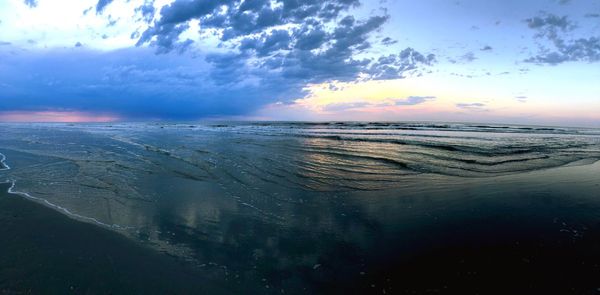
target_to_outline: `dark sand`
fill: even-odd
[[[76,221],[62,214],[16,195],[6,193],[9,184],[0,184],[0,238],[0,294],[133,294],[195,294],[204,293],[217,294],[224,293],[218,288],[209,284],[175,259],[139,245],[121,235],[91,224]]]

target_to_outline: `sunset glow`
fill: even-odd
[[[313,120],[445,120],[475,122],[488,120],[507,123],[554,125],[600,126],[600,88],[598,3],[542,0],[528,1],[440,1],[410,3],[399,0],[383,2],[354,0],[337,4],[331,15],[314,13],[311,23],[292,17],[301,8],[288,6],[288,13],[278,1],[265,2],[254,8],[219,6],[212,2],[162,0],[100,1],[66,1],[61,5],[42,0],[0,0],[0,112],[2,121],[105,121],[158,120],[189,121],[210,119]],[[237,13],[252,15],[257,18],[238,19]]]
[[[0,121],[9,122],[67,122],[72,123],[95,122],[111,122],[118,121],[120,118],[116,116],[104,114],[97,114],[81,112],[65,111],[41,111],[39,112],[0,112]]]

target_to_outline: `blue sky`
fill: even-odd
[[[559,125],[600,126],[600,6],[600,2],[591,0],[478,1],[474,0],[444,1],[284,0],[220,1],[198,0],[88,0],[0,0],[0,121],[72,121],[241,119],[307,120],[443,120]]]

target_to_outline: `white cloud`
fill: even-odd
[[[107,50],[134,46],[136,40],[130,39],[131,33],[137,30],[144,30],[146,25],[135,12],[135,8],[143,4],[144,0],[115,1],[106,7],[102,14],[96,14],[95,9],[98,0],[39,0],[37,7],[30,7],[22,0],[0,1],[0,38],[5,42],[10,42],[16,45],[30,48],[34,46],[39,48],[72,47],[78,42],[89,48]],[[171,1],[157,1],[154,5],[158,8]],[[108,26],[110,21],[117,21],[112,25]],[[93,8],[85,15],[84,11]]]

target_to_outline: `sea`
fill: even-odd
[[[129,123],[5,123],[0,125],[0,182],[5,182],[11,197],[27,199],[78,221],[103,228],[176,261],[184,269],[221,286],[233,294],[359,294],[488,293],[494,290],[542,290],[593,293],[600,289],[600,129],[584,128],[437,122],[231,122],[209,121],[186,123],[143,122]]]

